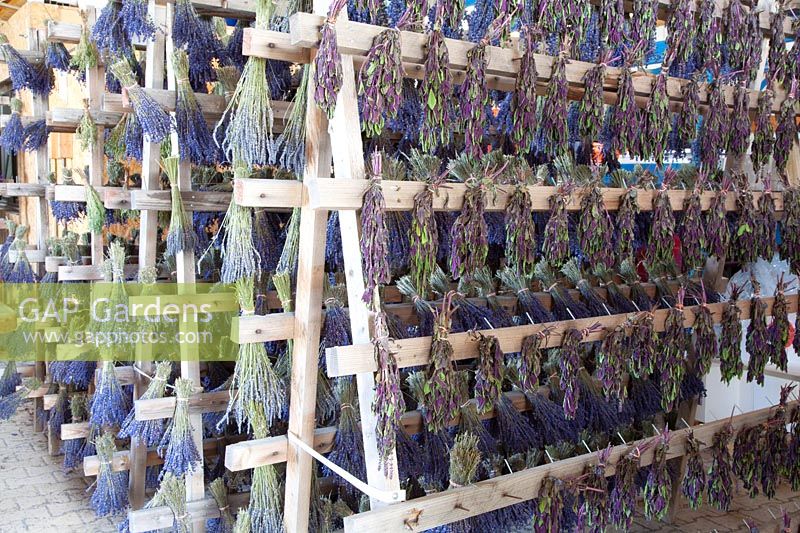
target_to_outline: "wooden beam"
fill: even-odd
[[[134,400],[135,420],[142,421],[167,418],[171,418],[175,412],[176,398],[173,396],[158,399],[140,400]],[[189,412],[193,415],[224,411],[227,407],[231,394],[236,391],[221,391],[209,392],[196,394],[190,397],[189,402]]]
[[[225,212],[230,204],[231,192],[199,191],[181,191],[181,197],[186,211]],[[132,209],[140,210],[171,211],[171,191],[132,190],[130,194]]]
[[[504,353],[519,352],[524,338],[549,328],[553,328],[541,348],[557,347],[561,345],[563,334],[570,329],[584,329],[596,323],[601,324],[605,329],[586,336],[582,342],[592,342],[604,339],[608,329],[623,324],[632,314],[619,314],[578,320],[484,330],[483,334],[496,336]],[[326,349],[326,363],[329,377],[336,377],[356,374],[362,372],[374,372],[376,369],[372,343],[362,343],[349,346],[334,347]],[[430,360],[431,337],[420,337],[395,341],[398,368],[427,365]],[[448,338],[454,349],[454,360],[470,359],[478,356],[477,341],[470,333],[451,333]],[[664,322],[669,310],[661,309],[654,312],[654,329],[659,332],[664,330]],[[715,323],[719,323],[723,310],[727,303],[708,304]],[[690,328],[694,323],[696,306],[684,308],[684,324]],[[745,321],[750,315],[750,300],[739,300],[736,305],[742,310],[741,317]],[[798,295],[788,295],[787,299],[791,313],[796,311],[798,306]],[[762,300],[768,305],[767,312],[770,316],[774,297],[769,297]]]
[[[536,498],[542,480],[549,476],[564,479],[582,474],[587,466],[597,462],[597,454],[589,453],[486,480],[465,487],[452,489],[389,506],[382,509],[344,517],[345,532],[379,531],[383,533],[403,533],[426,530],[506,507]],[[734,417],[690,428],[672,431],[667,458],[683,457],[688,433],[692,430],[704,449],[713,443],[713,436],[730,423],[737,433],[742,427],[761,423],[769,419],[774,413],[774,408],[767,408]],[[634,445],[640,446],[652,439],[644,439],[630,445],[622,445],[612,448],[605,476],[614,475],[616,465],[621,458],[632,450]],[[641,466],[652,464],[655,446],[641,452]],[[798,405],[796,401],[789,406]]]
[[[271,180],[248,178],[246,179],[234,179],[233,193],[236,204],[247,207],[274,208],[287,208],[300,207],[304,204],[305,194],[303,182],[296,180]]]
[[[44,263],[46,256],[46,251],[42,249],[26,249],[25,254],[29,262],[29,263],[36,264]],[[9,263],[16,263],[18,256],[19,251],[13,250],[9,250],[7,257]]]
[[[173,528],[174,515],[168,506],[146,508],[128,512],[129,524],[129,532],[134,533]],[[214,498],[206,498],[199,500],[186,502],[186,512],[192,521],[203,521],[219,517],[219,508]],[[236,493],[228,495],[228,502],[232,512],[246,506],[249,500],[249,493]]]
[[[234,317],[232,320],[230,340],[236,344],[244,344],[294,339],[295,317],[293,312],[284,313],[274,313],[266,315],[254,315]]]
[[[55,108],[47,112],[46,119],[48,128],[55,132],[75,132],[84,114],[83,109],[63,108]],[[112,128],[118,124],[123,114],[110,112],[91,110],[90,114],[95,123],[99,127]]]
[[[108,209],[131,209],[131,195],[133,191],[123,187],[96,186],[95,189],[102,200],[104,205]],[[86,203],[87,187],[84,185],[53,185],[55,201]]]
[[[43,183],[21,183],[9,182],[4,184],[2,188],[0,188],[0,195],[11,197],[36,197],[43,198],[46,193],[47,184]]]
[[[226,469],[235,472],[272,464],[282,463],[286,461],[286,457],[288,442],[286,435],[277,435],[269,438],[243,441],[226,447],[225,464]],[[314,433],[313,448],[320,453],[326,453],[332,450],[336,432],[336,427],[317,428]]]
[[[72,265],[68,266],[58,266],[58,278],[60,282],[67,281],[100,281],[104,280],[104,274],[101,266],[87,265]],[[135,274],[137,270],[137,265],[125,265],[124,270],[127,276]]]
[[[60,437],[62,441],[88,437],[90,426],[88,422],[79,422],[77,423],[62,424]]]

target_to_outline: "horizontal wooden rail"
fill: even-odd
[[[302,182],[295,180],[280,180],[247,178],[234,180],[233,191],[234,199],[238,205],[249,207],[274,208],[279,208],[283,209],[303,206],[305,197],[305,189]]]
[[[308,206],[317,209],[336,210],[361,209],[364,195],[369,187],[369,182],[364,180],[336,180],[332,178],[319,178],[305,181],[308,199]],[[427,183],[415,181],[393,181],[383,180],[382,185],[387,210],[408,211],[413,209],[415,195],[427,188]],[[461,211],[467,186],[462,183],[445,183],[440,187],[439,194],[433,197],[433,206],[435,210]],[[558,188],[551,186],[529,186],[533,211],[549,211],[551,207],[550,199],[558,193]],[[492,194],[486,194],[486,211],[505,211],[510,197],[513,191],[511,186],[499,186],[496,197]],[[613,211],[618,210],[626,189],[618,188],[602,188],[603,200],[606,209]],[[641,211],[653,211],[656,191],[652,189],[637,189],[637,202]],[[682,211],[691,192],[686,190],[667,190],[673,210]],[[569,197],[567,211],[579,211],[582,199],[590,190],[583,188],[574,191]],[[706,191],[700,194],[702,207],[705,211],[710,208],[711,202],[717,193],[712,191]],[[736,194],[731,192],[726,195],[726,211],[737,211]],[[776,211],[783,211],[783,193],[772,192]],[[762,193],[757,191],[752,193],[756,202]],[[251,184],[252,192],[256,190],[257,184]]]
[[[66,423],[61,425],[61,432],[60,437],[62,441],[83,438],[88,438],[90,426],[88,422],[78,422],[76,423]]]
[[[231,193],[222,191],[181,191],[181,197],[184,207],[188,211],[219,212],[225,212],[230,204]],[[131,190],[131,208],[138,210],[171,211],[171,191]]]
[[[363,58],[370,50],[375,37],[387,28],[379,26],[349,21],[339,19],[337,23],[337,38],[340,53]],[[519,71],[518,49],[489,46],[486,50],[487,65],[486,72],[488,82],[506,80],[492,89],[513,90],[513,79]],[[252,28],[247,28],[244,35],[243,54],[276,59],[281,49],[287,46],[286,40],[277,32]],[[290,39],[288,43],[309,50],[318,46],[320,31],[325,17],[308,13],[295,13],[290,19]],[[427,46],[427,35],[403,30],[401,34],[402,58],[409,77],[422,76]],[[467,63],[467,52],[474,47],[474,43],[453,39],[445,39],[449,53],[450,67],[456,75],[453,81],[461,83]],[[595,64],[571,59],[567,66],[567,80],[571,87],[582,88],[584,76]],[[643,73],[634,76],[635,93],[639,96],[638,105],[644,106],[651,93],[655,77]],[[536,54],[536,60],[539,84],[544,85],[549,81],[554,60],[552,56]],[[604,89],[610,99],[606,103],[615,104],[620,69],[608,67]],[[667,84],[668,97],[676,103],[683,100],[682,87],[689,82],[679,78],[669,77]],[[753,111],[757,110],[758,91],[749,91],[749,108]],[[725,99],[729,107],[733,107],[734,97],[733,88],[723,88]],[[781,103],[787,94],[783,91],[777,91],[773,110],[778,113]],[[702,86],[700,92],[700,102],[704,107],[708,102],[708,87]],[[582,97],[582,91],[569,93],[570,100]]]
[[[129,532],[134,533],[173,528],[174,515],[170,508],[166,506],[146,508],[128,513],[129,523]],[[207,498],[200,500],[186,502],[186,512],[192,521],[203,521],[219,517],[220,512],[216,501],[212,498]],[[228,495],[228,502],[232,512],[235,513],[238,509],[247,505],[249,501],[249,493],[237,493]]]
[[[103,201],[104,206],[108,209],[132,209],[131,200],[131,194],[135,191],[122,187],[101,186],[95,188],[98,194]],[[54,192],[54,199],[57,201],[86,203],[87,186],[83,185],[56,185],[52,187]]]
[[[58,267],[58,278],[60,282],[67,281],[102,281],[105,277],[101,266],[91,265],[70,265],[68,266],[62,266]],[[134,276],[138,271],[138,265],[125,265],[124,270],[126,277]]]
[[[29,263],[38,264],[45,262],[46,254],[46,250],[34,249],[26,249],[25,254],[29,262]],[[15,250],[8,250],[8,262],[13,264],[17,262],[18,257],[18,252]]]
[[[593,452],[483,481],[465,487],[457,488],[384,507],[380,509],[344,517],[345,532],[380,531],[384,533],[406,533],[410,531],[422,531],[482,514],[536,498],[542,481],[549,476],[564,479],[581,475],[587,466],[596,463],[598,457]],[[730,423],[736,433],[743,427],[761,423],[773,416],[774,408],[767,408],[734,417],[679,430],[672,431],[667,457],[672,458],[685,456],[687,436],[691,430],[703,449],[710,447],[713,440],[713,436]],[[632,445],[643,445],[649,438],[630,445],[620,445],[612,448],[605,472],[607,477],[613,475],[618,461],[632,450]],[[652,464],[655,448],[651,447],[641,453],[641,467]],[[799,402],[789,402],[793,406]]]
[[[82,31],[82,26],[77,24],[55,21],[50,20],[47,25],[47,36],[48,40],[56,42],[61,42],[65,44],[78,44]],[[137,50],[144,50],[146,47],[144,42],[136,40],[132,43]]]
[[[592,342],[602,340],[606,335],[608,330],[624,323],[631,315],[627,313],[586,319],[485,330],[483,334],[496,336],[504,353],[512,353],[519,352],[524,338],[542,331],[549,327],[551,331],[542,347],[551,348],[560,346],[565,332],[571,329],[584,329],[596,323],[601,324],[605,329],[591,334],[584,338],[582,342]],[[328,376],[337,377],[376,371],[374,356],[374,346],[370,343],[336,347],[326,349],[326,360]],[[420,337],[395,341],[392,349],[396,351],[398,368],[426,365],[430,362],[430,353],[432,337]],[[449,335],[449,340],[453,347],[455,360],[469,359],[478,356],[478,342],[470,333],[455,333]],[[664,322],[669,310],[661,309],[654,312],[654,329],[659,332],[664,330]],[[720,322],[725,303],[708,304],[716,324]],[[684,308],[684,325],[691,328],[695,319],[695,306]],[[750,300],[741,300],[736,303],[742,311],[741,315],[742,319],[748,319],[750,315]],[[787,296],[790,312],[796,312],[798,305],[798,295]],[[771,314],[774,297],[762,298],[768,306],[767,313]]]
[[[114,371],[117,379],[122,386],[134,384],[136,377],[136,373],[133,366],[128,365],[126,366],[115,366]],[[94,381],[97,385],[102,375],[102,368],[96,368],[94,376]]]
[[[236,344],[243,344],[293,339],[295,330],[295,316],[291,311],[284,313],[273,313],[265,315],[254,315],[234,317],[232,320],[230,340]]]
[[[171,418],[175,412],[176,398],[173,396],[158,399],[140,400],[134,401],[135,419],[140,421],[151,420],[166,418]],[[189,410],[190,414],[201,414],[224,411],[226,408],[230,399],[231,391],[226,390],[224,391],[219,391],[196,394],[189,398]]]
[[[64,133],[75,132],[84,114],[84,110],[80,109],[64,108],[56,108],[47,112],[46,119],[48,128],[53,132]],[[90,113],[95,124],[99,127],[112,128],[118,124],[122,116],[120,113],[91,110]]]
[[[0,195],[11,197],[45,197],[48,185],[36,183],[24,183],[6,182],[4,183],[0,183]]]

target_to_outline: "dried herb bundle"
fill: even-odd
[[[640,211],[637,199],[637,189],[629,186],[621,199],[620,207],[616,214],[615,253],[617,263],[622,264],[625,260],[634,260],[634,243],[636,227],[636,218]]]
[[[333,117],[338,94],[343,82],[341,58],[338,48],[335,24],[339,14],[346,5],[346,0],[334,0],[331,4],[326,18],[320,32],[320,41],[318,50],[314,60],[314,99],[318,106],[325,112],[329,119]]]
[[[446,429],[449,423],[455,416],[461,403],[459,388],[456,383],[455,364],[453,360],[453,348],[448,338],[453,311],[452,300],[455,293],[451,292],[443,297],[441,310],[435,313],[435,322],[432,341],[430,363],[426,371],[427,380],[424,397],[426,426],[430,432],[435,433]]]
[[[547,88],[547,94],[542,106],[541,124],[541,134],[548,154],[551,158],[566,155],[568,151],[569,130],[567,122],[568,111],[566,67],[568,60],[568,54],[567,50],[562,50],[553,62],[550,79]]]
[[[673,9],[669,17],[667,24],[667,50],[663,62],[665,66],[665,70],[669,70],[669,66],[676,60],[681,64],[686,63],[692,58],[694,51],[694,44],[697,26],[695,22],[694,5],[688,2],[679,2]]]
[[[22,101],[17,98],[11,98],[10,102],[11,114],[8,121],[5,125],[0,133],[0,145],[7,151],[13,154],[22,150],[24,143],[24,129],[21,120]]]
[[[535,267],[535,275],[543,285],[544,291],[548,293],[551,297],[553,302],[553,313],[557,320],[573,320],[592,317],[593,313],[589,309],[581,300],[573,299],[569,292],[562,287],[555,279],[554,273],[543,259]]]
[[[499,342],[495,336],[478,334],[478,344],[479,362],[475,378],[475,396],[477,403],[478,414],[486,414],[493,410],[502,393],[504,355]]]
[[[642,379],[647,377],[655,370],[655,348],[658,341],[657,335],[654,329],[654,316],[650,309],[639,314],[633,321],[631,343],[632,356],[630,360],[629,370],[634,377]]]
[[[745,263],[750,263],[755,262],[758,258],[758,245],[755,239],[756,227],[758,223],[758,215],[755,208],[752,193],[747,189],[741,189],[737,196],[738,218],[736,231],[734,235],[735,249],[740,260]]]
[[[195,392],[192,379],[177,378],[175,382],[176,401],[174,414],[158,446],[158,452],[164,459],[164,465],[162,469],[162,479],[167,472],[177,476],[193,473],[202,468],[203,458],[197,448],[192,434],[193,430],[191,421],[189,417],[189,398]]]
[[[123,59],[112,64],[109,68],[111,72],[120,82],[127,93],[137,119],[143,131],[149,142],[162,142],[171,132],[171,118],[158,103],[139,86],[136,77],[127,60]]]
[[[605,60],[587,71],[584,77],[584,92],[579,105],[579,134],[583,143],[590,143],[599,138],[602,128],[605,109],[603,88],[607,66]],[[615,4],[617,0],[612,0]]]
[[[787,76],[789,70],[787,62],[789,55],[786,46],[786,42],[784,30],[784,24],[787,19],[783,10],[782,2],[778,2],[778,11],[771,18],[769,43],[770,45],[767,63],[769,74],[769,78],[779,83],[783,83]]]
[[[579,385],[580,379],[579,374],[581,366],[580,345],[584,338],[602,328],[598,322],[582,330],[570,329],[564,333],[559,360],[560,388],[564,395],[563,402],[564,413],[567,420],[573,420],[577,411],[580,389]]]
[[[657,360],[657,370],[660,376],[659,381],[662,394],[662,407],[669,412],[676,406],[675,402],[679,400],[680,386],[686,372],[685,354],[689,341],[684,324],[684,312],[683,305],[685,290],[682,286],[677,292],[675,305],[668,310],[663,333],[660,339],[660,355]]]
[[[747,329],[745,348],[750,356],[747,369],[747,383],[755,380],[758,385],[764,385],[764,370],[767,362],[770,358],[770,335],[766,320],[766,304],[761,299],[757,283],[754,279],[750,281],[754,287],[750,308],[750,323]]]
[[[658,439],[655,449],[653,462],[651,465],[643,492],[644,508],[644,515],[649,520],[661,520],[666,516],[670,504],[671,496],[672,479],[668,469],[667,458],[669,447],[670,433],[666,426]]]
[[[620,325],[608,332],[596,354],[596,367],[595,376],[601,383],[606,401],[611,402],[616,402],[620,410],[627,395],[627,390],[624,384],[624,375],[627,368],[628,345],[626,341],[627,333],[624,325]]]
[[[708,503],[717,509],[723,511],[729,511],[734,489],[733,470],[733,460],[729,450],[729,444],[733,434],[733,427],[729,424],[714,435],[711,448],[712,452],[712,461],[708,471],[707,482],[707,489]]]
[[[782,240],[781,247],[781,257],[788,261],[793,271],[797,272],[800,267],[800,188],[793,186],[785,189],[783,193],[784,203],[784,212],[781,229]]]
[[[746,426],[739,430],[734,441],[733,462],[733,471],[741,480],[744,488],[748,491],[751,498],[758,494],[758,480],[760,468],[759,460],[760,456],[759,448],[761,444],[761,436],[762,430],[761,426]]]
[[[705,296],[705,291],[702,291],[701,301],[699,306],[694,309],[695,317],[695,322],[693,326],[694,348],[694,354],[696,362],[697,375],[701,377],[705,376],[710,370],[712,362],[720,352],[716,335],[714,328],[714,321],[713,316],[707,304]]]
[[[537,497],[537,504],[533,516],[533,529],[534,533],[561,533],[561,521],[564,504],[563,496],[561,491],[563,483],[560,479],[555,478],[551,476],[547,476],[542,480]]]
[[[98,129],[91,115],[89,108],[89,101],[86,99],[83,100],[83,114],[75,132],[76,136],[80,143],[81,149],[85,151],[90,149],[94,144],[96,142]]]
[[[538,125],[537,116],[537,105],[536,82],[538,75],[535,60],[535,43],[536,34],[533,26],[525,26],[522,32],[522,42],[524,46],[524,54],[520,59],[519,72],[516,78],[511,104],[512,123],[509,135],[519,153],[528,153],[534,141]]]
[[[539,376],[541,369],[543,356],[542,351],[542,344],[547,338],[548,331],[541,331],[541,332],[531,335],[525,337],[522,342],[522,348],[519,356],[516,360],[516,370],[518,378],[517,384],[524,393],[529,394],[535,394],[539,387]]]
[[[709,93],[708,111],[704,118],[702,125],[702,132],[699,137],[700,143],[701,161],[704,171],[711,172],[716,170],[719,164],[720,153],[727,148],[727,140],[729,136],[729,118],[720,80],[716,79],[712,84]]]
[[[463,206],[451,229],[452,247],[450,261],[450,267],[453,278],[463,278],[468,281],[473,277],[476,272],[484,266],[488,252],[488,227],[485,219],[484,178],[475,175],[478,170],[478,165],[467,155],[463,155],[449,164],[450,172],[467,185]]]
[[[184,208],[178,181],[180,161],[178,157],[169,157],[162,160],[162,168],[170,183],[171,201],[170,223],[167,238],[167,245],[165,254],[170,257],[176,257],[180,253],[195,250],[196,235],[192,224]]]
[[[608,515],[607,508],[609,495],[608,490],[608,482],[606,478],[606,467],[611,451],[610,445],[597,453],[597,465],[587,466],[586,476],[582,483],[584,487],[583,500],[578,510],[578,530],[599,531],[605,531],[608,521]]]
[[[550,198],[551,209],[549,218],[545,227],[544,232],[542,248],[542,252],[545,258],[550,265],[555,268],[560,268],[570,258],[569,241],[569,219],[566,208],[570,198],[568,187],[561,186],[555,195]]]
[[[700,451],[700,447],[702,443],[695,438],[693,432],[690,431],[687,437],[686,444],[686,471],[681,486],[681,492],[687,500],[691,509],[696,510],[702,505],[703,495],[707,482],[705,468]]]
[[[598,316],[611,315],[617,313],[613,307],[606,303],[584,277],[578,265],[577,258],[573,258],[562,267],[561,271],[572,284],[577,288],[581,295],[583,302],[588,309],[592,316]]]
[[[786,171],[789,159],[789,155],[797,142],[798,128],[795,118],[796,113],[795,110],[797,102],[796,98],[798,83],[798,79],[794,79],[788,94],[782,103],[777,119],[777,123],[773,155],[776,171],[785,185],[788,181],[788,177]]]
[[[96,67],[99,62],[99,53],[93,41],[91,40],[89,27],[87,21],[87,14],[82,11],[81,14],[82,19],[81,34],[78,43],[73,51],[72,57],[70,63],[70,67],[83,74],[87,69]]]
[[[769,361],[786,373],[788,366],[788,356],[786,350],[786,346],[788,342],[791,327],[788,316],[788,304],[785,293],[786,289],[786,284],[781,273],[776,286],[772,314],[773,318],[768,330],[771,347]]]
[[[663,165],[664,154],[666,150],[672,124],[669,107],[669,98],[667,92],[667,71],[662,69],[661,73],[657,76],[645,111],[647,119],[643,142],[645,146],[645,155],[655,160],[660,169]]]
[[[451,96],[453,89],[452,75],[448,67],[449,61],[449,55],[442,31],[442,2],[437,5],[436,21],[429,34],[425,64],[424,75],[420,91],[422,95],[424,111],[422,125],[420,129],[420,144],[424,152],[433,153],[439,148],[449,146],[451,137]]]
[[[758,201],[757,223],[754,228],[754,237],[757,248],[758,255],[770,262],[777,251],[775,206],[771,190],[771,181],[769,176],[764,176],[765,186],[764,190]]]
[[[634,155],[641,135],[640,113],[636,105],[633,79],[630,67],[626,60],[626,64],[622,67],[618,84],[618,101],[614,109],[613,121],[619,129],[619,135],[614,144],[613,151],[628,152]]]
[[[372,408],[377,417],[376,433],[378,437],[379,459],[386,475],[391,475],[390,467],[392,466],[388,459],[395,450],[397,431],[403,431],[400,421],[401,416],[405,410],[405,403],[401,390],[399,369],[395,357],[389,350],[388,339],[389,334],[384,311],[378,311],[375,316],[375,337],[373,341],[378,369],[376,380],[375,393]]]
[[[667,193],[668,177],[671,173],[665,173],[664,182],[661,188],[657,190],[654,200],[651,231],[648,249],[648,257],[650,265],[670,266],[674,264],[674,244],[675,220],[669,197]]]
[[[364,263],[365,290],[362,298],[368,305],[372,304],[374,291],[381,284],[387,284],[392,280],[388,262],[389,237],[386,222],[386,207],[381,183],[382,177],[382,157],[380,152],[374,152],[370,158],[370,168],[371,178],[370,185],[365,194],[360,217],[362,226],[361,251]]]
[[[337,398],[340,405],[340,410],[333,447],[328,457],[333,462],[354,475],[360,479],[366,479],[366,471],[362,432],[359,425],[357,389],[354,378],[348,377],[338,381],[336,385]],[[338,489],[339,494],[348,502],[357,502],[360,496],[360,492],[348,482],[334,473],[333,482]],[[379,443],[382,443],[383,435],[379,434]],[[379,445],[379,453],[384,453],[384,449]]]
[[[687,199],[685,206],[681,235],[681,243],[682,251],[681,255],[684,267],[684,271],[689,272],[701,269],[705,263],[705,258],[703,252],[706,248],[705,229],[705,223],[702,212],[700,183],[698,183],[693,190],[691,195]]]
[[[599,9],[600,15],[600,43],[608,43],[610,50],[615,50],[622,42],[624,36],[625,16],[624,6],[622,0],[601,0]]]
[[[190,83],[189,76],[189,61],[187,53],[181,49],[175,49],[172,56],[172,61],[176,79],[177,89],[175,120],[178,137],[179,153],[182,160],[188,160],[197,165],[210,165],[220,160],[219,151]]]
[[[370,138],[381,135],[387,121],[396,119],[402,100],[403,70],[400,40],[400,31],[410,21],[411,11],[409,7],[404,13],[394,28],[388,28],[376,36],[358,75],[358,93],[362,100],[362,128]]]
[[[530,192],[524,177],[529,168],[523,159],[516,164],[520,169],[518,179],[510,196],[506,210],[505,217],[506,243],[505,249],[507,265],[523,276],[532,276],[534,265],[536,261],[536,229],[532,214],[532,202]]]
[[[611,221],[603,202],[603,196],[599,186],[595,185],[590,190],[583,198],[581,202],[581,212],[578,225],[578,232],[582,253],[592,270],[602,265],[607,268],[612,268],[614,261],[612,250],[608,245],[608,238],[613,232]]]
[[[682,106],[677,119],[676,127],[678,139],[678,146],[682,149],[688,146],[697,136],[697,118],[699,114],[699,84],[697,78],[692,78],[682,89]]]
[[[29,90],[35,95],[47,97],[53,87],[54,79],[52,73],[43,62],[38,64],[32,64],[21,55],[9,42],[8,37],[4,34],[0,34],[0,49],[7,65],[9,78],[10,78],[13,90],[18,92],[25,89]]]
[[[415,195],[409,238],[410,252],[410,273],[412,281],[422,295],[427,295],[429,279],[436,265],[436,259],[439,243],[437,222],[433,209],[433,197],[443,177],[439,172],[441,163],[435,156],[424,154],[416,150],[412,150],[409,160],[412,174],[416,180],[428,183],[427,187]]]
[[[122,424],[117,438],[130,438],[133,443],[141,443],[145,446],[150,447],[157,446],[163,436],[165,423],[165,419],[157,419],[144,421],[136,420],[134,411],[132,409]],[[172,369],[171,362],[158,362],[156,366],[155,373],[147,388],[139,399],[146,400],[164,397],[168,379]]]
[[[727,213],[725,206],[728,189],[724,184],[723,188],[715,194],[711,201],[711,205],[705,216],[705,233],[707,240],[707,249],[709,254],[721,259],[727,257],[730,238],[730,228],[728,224]]]
[[[545,323],[552,322],[556,320],[555,316],[546,308],[542,304],[531,292],[527,284],[527,278],[524,278],[510,268],[507,267],[498,271],[497,275],[501,282],[515,293],[517,297],[520,314],[526,318],[530,323]]]
[[[451,488],[461,487],[472,484],[476,479],[478,470],[481,460],[481,453],[478,447],[478,438],[474,435],[466,433],[456,436],[452,447],[450,451],[449,484]]]
[[[283,491],[276,467],[271,464],[255,467],[252,474],[250,493],[250,504],[246,511],[249,516],[252,527],[251,531],[266,531],[281,533],[285,531],[282,514],[283,506]],[[254,439],[263,439],[269,436],[267,421],[260,404],[254,403],[248,407],[247,417],[252,423]],[[240,514],[245,512],[240,510]]]
[[[768,87],[759,94],[754,135],[751,150],[751,159],[754,171],[758,174],[762,167],[768,164],[773,152],[775,141],[775,134],[772,128],[771,119],[772,110],[774,99],[774,94],[771,88]]]
[[[156,33],[156,27],[148,12],[148,3],[143,0],[123,0],[120,12],[120,16],[123,26],[128,34],[133,38],[138,38],[145,41],[153,39]]]
[[[618,461],[614,481],[614,486],[609,496],[609,525],[623,531],[629,531],[633,523],[633,518],[636,508],[636,502],[638,491],[636,480],[640,465],[640,451],[637,447]]]
[[[744,86],[736,86],[734,93],[734,99],[733,110],[730,115],[728,152],[731,157],[738,159],[746,154],[750,144],[751,125],[749,111],[749,92]]]
[[[91,497],[90,503],[97,516],[103,516],[120,513],[128,506],[128,471],[112,471],[112,460],[116,447],[113,433],[105,432],[102,436],[98,437],[95,444],[100,465],[98,470],[96,487]]]
[[[720,360],[720,370],[723,382],[728,383],[734,378],[740,378],[743,371],[743,364],[741,358],[741,341],[742,335],[741,310],[736,303],[741,290],[734,286],[731,290],[731,297],[724,307],[721,322],[721,332],[719,348]]]

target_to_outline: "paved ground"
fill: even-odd
[[[52,457],[48,454],[45,434],[33,432],[31,421],[31,405],[27,404],[10,421],[0,422],[0,533],[12,533],[28,531],[65,533],[80,532],[102,533],[116,531],[116,523],[119,519],[97,518],[89,507],[87,488],[93,480],[87,480],[77,472],[64,473],[61,466],[62,457]],[[762,498],[750,499],[743,490],[736,496],[730,513],[721,513],[704,506],[701,510],[691,511],[684,504],[678,513],[674,525],[646,522],[639,516],[634,530],[638,533],[653,532],[716,532],[746,531],[743,519],[754,520],[761,533],[770,533],[778,531],[779,522],[772,518],[770,510],[778,517],[781,506],[791,511],[793,533],[800,530],[800,494],[791,492],[784,483],[773,501]]]
[[[32,426],[32,405],[28,402],[11,420],[0,422],[0,532],[6,533],[30,531],[67,533],[78,532],[116,532],[116,519],[97,518],[89,506],[89,495],[86,491],[93,479],[88,481],[78,472],[64,473],[62,467],[62,457],[52,457],[48,454],[46,435],[34,432]]]

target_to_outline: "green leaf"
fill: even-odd
[[[435,108],[437,104],[437,100],[436,96],[433,92],[429,92],[428,95],[427,104],[430,109],[435,109]]]

